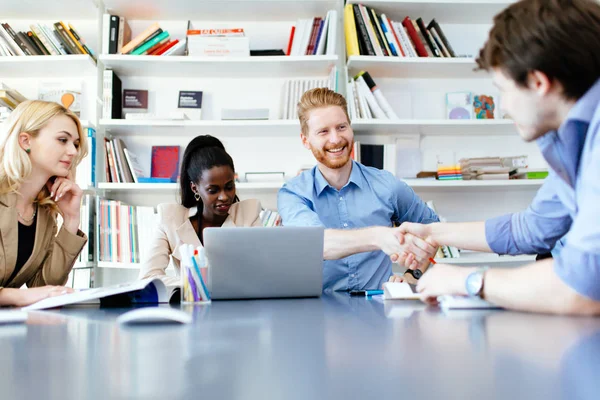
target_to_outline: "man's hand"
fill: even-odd
[[[425,272],[429,265],[429,258],[434,258],[438,248],[440,245],[431,239],[431,224],[422,224],[405,222],[398,228],[401,234],[405,235],[407,239],[406,242],[413,242],[416,246],[422,250],[427,254],[419,253],[419,254],[408,251],[404,251],[403,253],[391,254],[390,258],[392,262],[397,263],[409,269],[419,269]]]
[[[432,268],[419,279],[417,286],[417,291],[421,296],[421,300],[429,304],[437,304],[437,297],[443,295],[466,295],[466,279],[469,274],[475,271],[475,268],[458,267],[445,264],[437,264]]]
[[[416,285],[418,282],[418,280],[414,278],[411,274],[406,273],[402,275],[398,275],[394,274],[389,278],[388,282],[406,282],[412,285]]]

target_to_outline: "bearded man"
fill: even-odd
[[[408,272],[417,269],[424,271],[429,265],[429,258],[434,256],[437,248],[425,240],[394,228],[404,222],[431,223],[440,221],[437,216],[404,182],[398,180],[389,172],[362,165],[351,159],[354,139],[345,97],[324,87],[305,92],[298,105],[302,144],[314,154],[317,165],[286,183],[278,193],[278,208],[284,226],[321,226],[325,227],[323,285],[323,291],[378,290],[392,275],[392,264],[389,255],[400,255],[400,264],[409,266]]]

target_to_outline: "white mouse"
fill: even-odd
[[[121,315],[117,318],[117,322],[121,324],[133,324],[138,323],[138,324],[161,323],[178,323],[187,324],[192,322],[192,318],[189,314],[177,309],[169,307],[143,307],[145,308],[140,308],[129,311]]]

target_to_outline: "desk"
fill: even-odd
[[[600,395],[600,319],[549,316],[499,311],[456,311],[446,314],[417,302],[384,302],[337,294],[316,299],[242,301],[220,301],[211,305],[184,308],[194,315],[193,325],[145,326],[124,327],[116,324],[115,318],[126,310],[81,307],[31,314],[27,325],[0,327],[0,387],[2,399],[219,399],[437,399],[598,399]]]

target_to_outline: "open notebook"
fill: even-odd
[[[83,290],[72,293],[45,299],[24,308],[21,310],[37,310],[60,307],[71,304],[98,304],[110,306],[128,306],[132,304],[139,304],[166,303],[179,294],[179,286],[166,286],[160,278],[149,278],[147,279],[128,283],[105,287]]]

